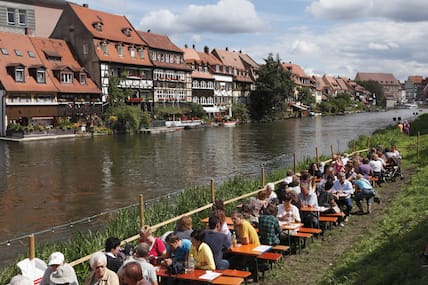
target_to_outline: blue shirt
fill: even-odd
[[[176,261],[185,261],[186,256],[189,252],[190,251],[191,241],[187,239],[182,239],[181,242],[181,246],[176,249],[172,252],[171,253],[171,258]],[[172,250],[171,249],[168,245],[168,251]]]

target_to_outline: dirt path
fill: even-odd
[[[385,184],[377,191],[382,201],[380,205],[374,203],[372,213],[368,215],[353,215],[349,217],[349,221],[345,223],[345,227],[333,227],[332,231],[326,231],[323,239],[319,238],[307,249],[301,254],[287,256],[283,262],[283,269],[287,272],[293,272],[293,274],[288,275],[280,281],[274,281],[268,276],[276,272],[267,273],[266,280],[258,282],[258,284],[280,285],[287,284],[316,284],[330,267],[334,266],[337,259],[347,250],[351,248],[353,243],[363,238],[368,229],[376,227],[378,222],[383,219],[389,205],[394,198],[395,194],[408,182],[408,176],[413,170],[403,173],[406,179],[402,180],[398,179],[394,182]],[[353,212],[356,207],[354,202]],[[299,271],[299,275],[294,273]]]

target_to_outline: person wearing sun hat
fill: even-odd
[[[48,267],[45,271],[40,285],[50,285],[63,284],[67,283],[70,285],[77,285],[79,284],[74,270],[72,266],[66,263],[64,255],[60,252],[54,252],[49,256],[48,263]],[[69,281],[62,281],[67,280]]]

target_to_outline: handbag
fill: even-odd
[[[175,275],[185,273],[185,269],[182,263],[175,261],[174,261],[169,265],[167,267],[167,271],[169,275]]]

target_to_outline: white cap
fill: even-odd
[[[64,255],[60,252],[55,252],[51,254],[48,260],[48,265],[59,265],[63,264],[65,260]]]

